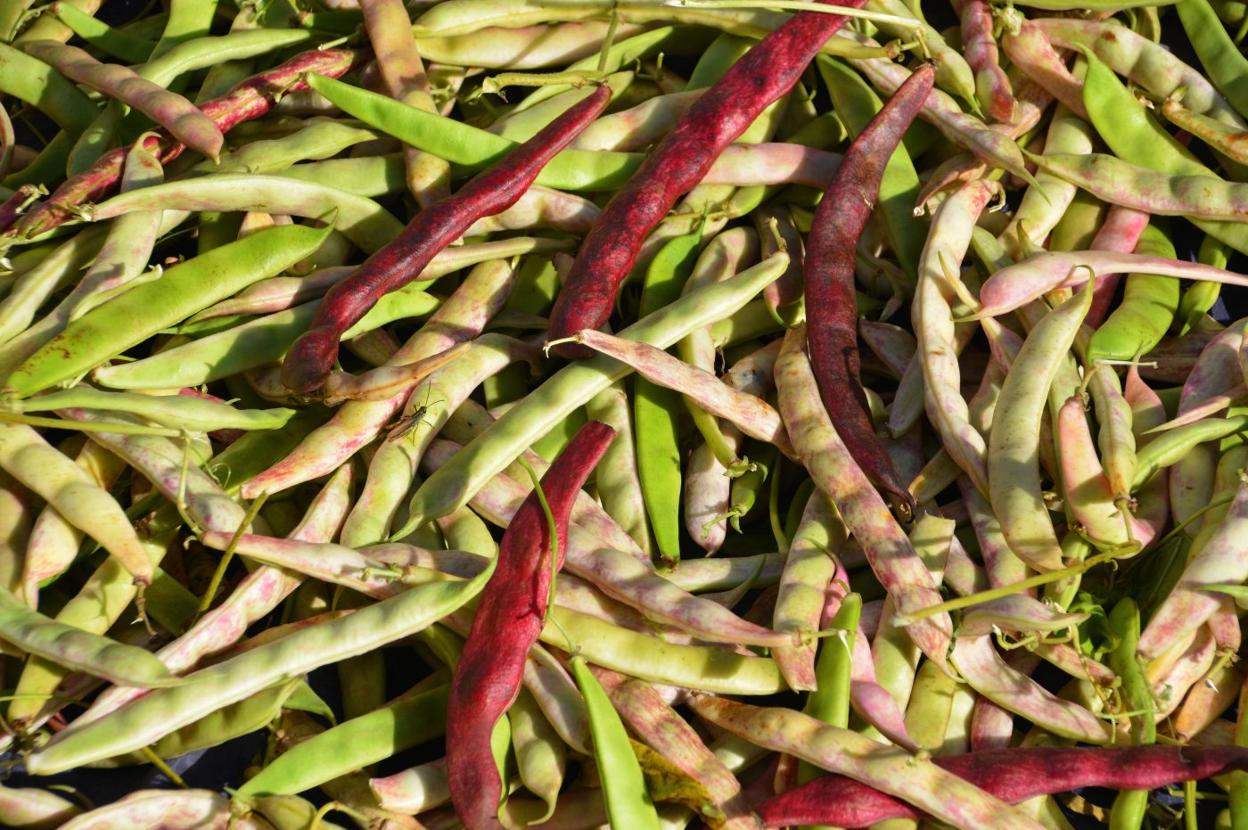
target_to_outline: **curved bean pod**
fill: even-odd
[[[105,560],[87,580],[76,594],[58,610],[54,618],[57,623],[102,637],[139,596],[139,587],[127,571],[115,560]],[[6,713],[8,720],[26,731],[36,729],[59,711],[74,697],[74,681],[67,683],[63,698],[54,693],[73,672],[74,667],[33,655],[27,662],[17,682],[15,696]],[[176,532],[176,513],[171,506],[165,505],[149,518],[140,532],[146,555],[154,568],[160,564]],[[77,685],[81,687],[89,682],[80,676]],[[119,687],[140,692],[135,687]]]
[[[791,541],[780,580],[772,618],[773,628],[778,631],[791,631],[809,635],[820,630],[830,585],[840,566],[833,553],[844,544],[845,531],[825,495],[817,490],[806,503],[800,523]],[[812,639],[772,650],[773,656],[784,675],[787,684],[796,691],[814,690],[818,686],[815,668],[817,643]]]
[[[706,789],[715,807],[723,812],[725,830],[749,830],[760,826],[743,798],[741,786],[725,763],[703,743],[702,739],[650,684],[615,676],[616,684],[606,684],[609,696],[621,717],[644,742],[676,765],[683,772]],[[601,678],[608,673],[600,670],[595,674]]]
[[[462,506],[489,480],[539,438],[599,392],[628,373],[628,368],[605,356],[562,369],[526,397],[431,476],[416,491],[409,506],[409,521],[396,535],[400,537],[425,522]],[[787,268],[788,254],[779,253],[727,280],[693,291],[619,332],[620,337],[638,340],[663,349],[695,330],[736,312]]]
[[[369,464],[369,473],[357,501],[342,530],[342,544],[354,547],[379,541],[386,535],[416,472],[420,457],[450,415],[485,378],[491,377],[514,361],[534,358],[537,349],[505,335],[490,333],[475,339],[451,365],[436,371],[414,388],[408,383],[403,385],[410,390],[399,424],[375,452]]]
[[[1163,786],[1181,780],[1198,780],[1239,768],[1245,763],[1238,747],[1161,746],[1144,748],[1126,747],[1084,748],[1025,747],[973,752],[968,754],[934,758],[932,762],[1008,803],[1018,803],[1035,796],[1091,786],[1115,788]],[[813,823],[827,823],[848,827],[865,827],[890,818],[919,818],[921,814],[911,806],[846,777],[831,774],[769,799],[757,809],[768,828]]]
[[[731,423],[747,435],[774,444],[790,458],[794,453],[777,412],[761,398],[741,392],[722,382],[709,373],[691,366],[648,344],[628,340],[586,328],[573,335],[576,342],[627,364],[650,382],[680,392],[706,411]]]
[[[226,429],[259,430],[278,429],[284,426],[296,412],[292,409],[242,410],[221,402],[182,395],[164,395],[160,396],[107,392],[84,386],[78,386],[15,402],[14,409],[20,412],[37,412],[68,408],[77,408],[124,412],[138,415],[157,423],[204,432]]]
[[[99,63],[82,49],[53,42],[37,41],[23,45],[28,53],[53,66],[71,79],[103,93],[149,116],[153,121],[166,127],[174,138],[190,148],[215,160],[219,155],[224,143],[224,137],[218,125],[188,100],[120,65]]]
[[[940,601],[931,576],[879,495],[853,461],[821,406],[811,406],[819,397],[810,365],[802,349],[804,331],[799,327],[789,331],[776,366],[779,407],[795,447],[818,487],[826,493],[838,509],[849,532],[861,542],[873,571],[902,611],[915,611]],[[941,613],[907,626],[906,632],[925,654],[939,665],[944,666],[949,643],[951,623],[947,615]]]
[[[491,748],[491,738],[497,723],[519,692],[526,654],[542,631],[552,585],[567,546],[567,526],[575,496],[614,436],[613,429],[595,421],[582,428],[544,475],[541,489],[531,493],[512,519],[500,545],[498,577],[489,580],[451,683],[447,714],[447,765],[453,805],[469,827],[500,827],[496,816],[503,788]],[[493,650],[494,638],[505,629],[509,642],[504,651]],[[547,509],[554,535],[542,519],[542,511]],[[545,551],[550,547],[551,566],[545,564]]]
[[[460,236],[476,219],[501,212],[517,201],[551,157],[570,142],[608,103],[609,91],[604,87],[577,105],[515,151],[506,161],[479,175],[450,197],[420,213],[398,238],[371,256],[355,273],[329,291],[308,332],[297,340],[283,361],[283,382],[294,391],[307,392],[321,385],[337,354],[339,335],[353,324],[383,295],[409,282],[440,250]]]
[[[1030,678],[1009,667],[996,653],[989,635],[959,637],[950,658],[960,673],[975,690],[1003,708],[1021,715],[1047,731],[1083,742],[1102,744],[1111,742],[1114,733],[1110,727],[1082,706],[1054,696]]]
[[[120,194],[92,208],[92,218],[99,220],[160,208],[199,211],[257,211],[318,219],[333,217],[333,224],[364,250],[371,253],[384,246],[402,232],[402,225],[395,217],[374,201],[333,187],[284,177],[247,174],[219,174],[182,181],[169,182]]]
[[[660,830],[659,817],[646,785],[640,764],[619,716],[601,684],[590,669],[584,657],[578,654],[571,657],[571,668],[586,704],[594,746],[594,757],[599,775],[603,782],[603,798],[610,824],[623,827],[636,827],[642,830]]]
[[[985,127],[981,121],[964,113],[952,98],[939,90],[933,90],[929,95],[921,115],[952,142],[967,149],[987,164],[1001,167],[1030,180],[1022,153],[1017,144],[1003,132]],[[851,59],[851,63],[866,75],[873,85],[884,93],[893,94],[909,76],[909,70],[899,64],[879,58]],[[849,34],[860,42],[873,43],[870,39],[854,34]]]
[[[993,37],[993,17],[985,0],[964,0],[956,10],[959,14],[966,61],[975,73],[975,87],[977,99],[986,112],[998,121],[1009,122],[1013,118],[1015,106],[1011,84],[1008,77],[1000,66],[997,45]]]
[[[87,812],[62,825],[61,830],[158,830],[226,830],[231,817],[228,800],[219,793],[203,789],[185,790],[139,790],[116,802]],[[259,830],[254,822],[244,819],[245,830]]]
[[[244,699],[286,677],[368,651],[419,631],[470,601],[484,586],[495,569],[492,561],[481,574],[465,582],[437,582],[417,585],[399,595],[322,624],[295,631],[288,636],[191,675],[182,685],[158,690],[103,719],[60,732],[54,740],[27,758],[27,769],[33,774],[45,775],[137,749],[227,704]]]
[[[1158,471],[1176,464],[1196,446],[1209,442],[1219,440],[1243,431],[1248,425],[1248,414],[1227,418],[1209,418],[1158,434],[1137,453],[1137,466],[1132,485],[1134,491],[1148,483]]]
[[[1248,88],[1244,81],[1244,73],[1248,68],[1248,59],[1244,58],[1237,45],[1226,31],[1211,5],[1205,0],[1184,0],[1176,5],[1177,15],[1202,66],[1213,83],[1240,115],[1248,110]]]
[[[1139,272],[1248,287],[1248,276],[1196,263],[1111,251],[1079,251],[1043,253],[996,271],[981,287],[979,297],[982,305],[972,317],[978,318],[999,316],[1015,310],[1054,290],[1061,288],[1077,288],[1089,280],[1089,271],[1094,277],[1094,281],[1115,273]]]
[[[444,732],[444,723],[439,716],[446,710],[448,687],[442,684],[407,695],[382,707],[343,722],[290,748],[234,792],[235,798],[246,799],[258,796],[301,793],[355,770],[386,760],[398,752],[437,737]]]
[[[1006,539],[1014,553],[1038,570],[1052,570],[1062,567],[1062,554],[1042,494],[1039,464],[1040,425],[1050,387],[1068,353],[1091,302],[1092,295],[1090,286],[1045,316],[1029,335],[1010,367],[994,414],[987,455],[989,497]]]
[[[821,45],[845,23],[844,16],[802,12],[768,35],[701,97],[645,161],[623,190],[618,192],[584,241],[552,311],[548,339],[559,339],[583,328],[597,329],[608,319],[620,285],[635,262],[644,237],[663,218],[679,196],[694,186],[707,172],[719,151],[738,137],[765,107],[787,94]],[[563,347],[561,353],[583,357],[586,351]],[[853,0],[842,5],[859,6],[865,0]]]
[[[80,807],[49,791],[33,788],[17,788],[0,785],[0,810],[12,827],[22,830],[48,830],[62,826],[82,811]]]
[[[969,410],[960,390],[960,371],[952,307],[955,300],[953,287],[947,281],[955,275],[970,243],[975,220],[994,192],[993,185],[983,179],[969,183],[943,203],[934,218],[920,263],[919,276],[912,307],[917,346],[916,359],[922,371],[924,407],[952,457],[982,492],[988,492],[990,476],[985,466],[986,445],[982,435],[969,423]],[[955,269],[946,276],[946,269]]]
[[[374,0],[361,4],[365,29],[376,56],[378,67],[388,93],[399,100],[430,112],[436,111],[428,77],[411,29],[409,15],[403,4],[397,0]],[[443,197],[449,192],[449,166],[442,160],[413,148],[408,147],[403,150],[408,188],[423,208]]]
[[[168,269],[160,280],[140,285],[76,320],[5,378],[3,388],[22,398],[94,368],[163,329],[249,285],[280,272],[318,249],[330,230],[293,226],[270,228]]]
[[[146,688],[166,688],[182,682],[180,678],[173,676],[162,662],[144,649],[124,644],[53,620],[29,608],[6,589],[0,587],[0,637],[25,652],[64,666],[125,685]]]
[[[1007,18],[1006,30],[1002,39],[1002,45],[1011,63],[1017,66],[1033,81],[1041,86],[1075,114],[1084,119],[1088,117],[1082,98],[1082,82],[1072,74],[1044,31],[1036,26],[1033,21],[1015,18]]]
[[[1219,153],[1240,164],[1248,164],[1248,132],[1187,108],[1176,98],[1166,98],[1161,107],[1162,115],[1173,124],[1198,138]]]
[[[854,254],[878,194],[886,166],[931,89],[936,68],[926,65],[913,72],[853,142],[835,179],[824,193],[810,233],[803,273],[808,312],[807,333],[811,364],[817,380],[821,398],[835,428],[849,447],[854,459],[870,481],[906,510],[913,512],[915,504],[875,434],[862,387],[857,346],[857,312],[854,295]]]
[[[698,694],[689,702],[692,709],[705,719],[740,736],[776,751],[788,752],[828,771],[842,774],[903,800],[954,826],[967,826],[1034,830],[1042,826],[1018,810],[931,762],[895,749],[888,749],[856,733],[823,724],[808,716],[787,709],[758,707]]]
[[[1030,154],[1029,158],[1040,167],[1110,203],[1157,215],[1172,215],[1242,222],[1248,215],[1248,185],[1230,182],[1217,177],[1190,175],[1172,175],[1136,165],[1105,154],[1091,153],[1081,155],[1046,153],[1042,155]]]
[[[49,444],[32,428],[23,424],[0,424],[0,466],[46,501],[69,523],[96,540],[126,568],[140,585],[150,583],[154,569],[140,540],[125,513],[115,499],[84,470]]]

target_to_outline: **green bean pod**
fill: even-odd
[[[442,116],[421,111],[389,98],[319,75],[309,77],[309,85],[345,111],[377,129],[421,150],[473,171],[490,165],[518,146],[517,142]],[[640,164],[642,156],[635,154],[565,149],[547,164],[536,180],[536,184],[561,190],[608,190],[621,186]]]
[[[1139,609],[1134,600],[1128,597],[1118,601],[1108,616],[1110,627],[1119,640],[1109,656],[1110,665],[1121,681],[1120,688],[1124,707],[1133,714],[1131,721],[1132,742],[1138,744],[1150,744],[1156,741],[1153,694],[1136,653],[1141,629]],[[1123,790],[1116,797],[1110,816],[1109,825],[1112,830],[1137,830],[1142,825],[1149,800],[1148,790]]]
[[[161,738],[150,748],[161,759],[175,758],[184,754],[217,746],[235,738],[250,734],[264,728],[275,719],[287,702],[306,681],[301,678],[294,678],[257,693],[246,699],[222,708],[191,724]],[[150,763],[150,757],[144,753],[134,753],[96,763],[96,767],[110,767]]]
[[[384,760],[405,749],[440,736],[443,732],[448,687],[443,684],[346,721],[290,749],[239,788],[235,796],[243,798],[266,795],[298,794],[339,776]]]
[[[1133,492],[1146,484],[1159,470],[1173,465],[1183,458],[1196,446],[1232,436],[1248,428],[1248,414],[1225,418],[1210,418],[1160,433],[1137,452],[1137,465],[1132,485]]]
[[[80,408],[131,413],[166,426],[204,432],[226,429],[259,430],[280,429],[292,418],[296,411],[288,408],[258,409],[237,409],[227,403],[185,395],[166,395],[158,396],[119,392],[107,392],[84,386],[79,386],[15,402],[14,409],[20,412],[37,412],[68,408]]]
[[[461,582],[440,581],[415,586],[398,595],[328,622],[294,631],[287,636],[192,674],[182,685],[153,692],[107,717],[59,733],[54,740],[27,758],[27,769],[33,774],[44,775],[139,749],[211,712],[263,690],[279,680],[362,653],[413,634],[464,605],[483,588],[493,572],[493,562],[475,578]]]
[[[1223,27],[1208,0],[1183,0],[1174,7],[1191,44],[1212,82],[1241,116],[1248,114],[1248,61]]]
[[[989,497],[1010,548],[1036,570],[1053,570],[1062,567],[1061,551],[1042,493],[1039,462],[1040,425],[1051,386],[1069,352],[1092,298],[1091,280],[1084,289],[1045,316],[1029,335],[1010,367],[994,414],[987,455]]]
[[[69,324],[64,331],[40,349],[4,379],[3,390],[22,398],[91,370],[156,333],[266,277],[273,276],[316,250],[331,231],[329,227],[318,229],[295,225],[272,227],[168,269],[158,281],[142,284]]]
[[[648,791],[641,768],[619,716],[602,686],[594,676],[584,658],[578,655],[572,658],[571,667],[586,704],[594,747],[594,758],[603,786],[603,796],[611,826],[637,828],[641,830],[657,830],[661,827],[658,814]]]
[[[803,711],[825,723],[842,728],[848,727],[850,710],[852,663],[855,636],[858,629],[862,602],[861,595],[851,592],[842,599],[840,607],[825,629],[834,635],[824,639],[820,647],[816,664],[817,688],[808,695]],[[798,783],[804,783],[819,775],[817,768],[805,762],[799,762],[797,777]]]
[[[402,231],[402,223],[375,201],[335,187],[279,176],[264,176],[248,174],[221,174],[180,181],[173,181],[117,195],[92,209],[93,219],[100,220],[125,215],[134,211],[147,211],[160,208],[218,211],[247,210],[323,219],[333,215],[332,225],[339,229],[364,251],[370,253],[385,245]]]
[[[637,377],[633,389],[633,421],[636,432],[636,461],[646,513],[659,555],[669,564],[680,561],[680,473],[681,461],[679,427],[680,393]],[[646,269],[638,313],[643,316],[657,311],[675,300],[693,268],[701,241],[701,228],[667,243]]]
[[[1144,107],[1106,65],[1090,52],[1086,54],[1088,66],[1084,84],[1083,99],[1090,118],[1097,131],[1116,156],[1126,161],[1170,174],[1217,177],[1215,173],[1197,161],[1150,116]],[[1192,223],[1238,251],[1248,253],[1248,224],[1197,219]]]
[[[1222,288],[1221,283],[1197,281],[1189,285],[1183,292],[1175,318],[1179,336],[1187,334],[1217,302]],[[1229,261],[1231,252],[1229,247],[1211,235],[1206,235],[1202,241],[1197,253],[1197,261],[1203,264],[1225,269]]]
[[[172,687],[183,681],[170,673],[163,663],[146,650],[121,643],[51,619],[29,608],[6,589],[0,587],[0,638],[30,654],[39,656],[58,664],[124,685],[152,688]]]
[[[1122,302],[1098,328],[1089,341],[1086,355],[1089,365],[1101,360],[1128,361],[1153,349],[1170,328],[1179,305],[1180,286],[1178,278],[1145,274],[1129,274],[1126,280]],[[1173,259],[1177,257],[1174,246],[1165,233],[1153,223],[1144,230],[1135,249],[1137,254]]]

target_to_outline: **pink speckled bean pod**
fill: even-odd
[[[948,453],[968,475],[981,492],[988,492],[988,474],[985,464],[987,445],[982,434],[970,424],[968,406],[960,391],[960,372],[952,307],[955,302],[953,289],[947,283],[945,268],[956,275],[970,242],[975,221],[995,191],[994,185],[985,179],[969,183],[943,202],[935,217],[920,261],[919,276],[912,307],[912,318],[918,345],[916,358],[922,368],[925,408]]]
[[[791,631],[806,636],[797,643],[774,649],[772,655],[780,667],[790,688],[796,691],[814,690],[817,686],[815,667],[817,642],[809,636],[821,629],[831,583],[838,570],[836,554],[845,541],[846,532],[826,496],[816,490],[806,503],[801,520],[791,541],[780,580],[771,624],[776,631]]]
[[[378,69],[387,93],[398,100],[427,112],[436,112],[435,104],[430,93],[430,85],[418,46],[413,36],[408,12],[401,0],[363,0],[358,4],[364,15],[365,31],[372,46]],[[450,167],[446,161],[406,145],[403,149],[408,189],[423,208],[449,194]]]
[[[1115,506],[1115,494],[1098,457],[1089,426],[1082,399],[1073,395],[1060,409],[1057,417],[1056,438],[1061,449],[1059,459],[1066,505],[1075,521],[1079,522],[1084,533],[1095,542],[1110,545],[1121,545],[1127,542],[1127,516]]]
[[[281,491],[332,472],[377,436],[408,399],[410,390],[405,388],[382,402],[350,402],[339,407],[330,421],[305,438],[291,454],[245,484],[242,491],[243,498],[255,498],[261,494]],[[420,331],[413,335],[391,360],[391,365],[404,365],[432,356],[475,337],[502,307],[511,289],[515,270],[505,262],[493,261],[475,267],[456,291],[439,308]]]
[[[129,68],[120,65],[100,63],[79,48],[49,41],[36,41],[24,45],[25,51],[55,68],[70,79],[102,93],[148,116],[155,122],[165,127],[173,137],[192,149],[216,161],[224,144],[224,136],[217,123],[184,97],[142,77]]]
[[[1000,66],[998,48],[993,35],[993,19],[989,5],[985,0],[963,0],[954,4],[955,10],[959,13],[964,52],[967,62],[975,73],[976,96],[984,110],[997,121],[1008,122],[1013,118],[1015,106],[1010,81]]]
[[[1070,72],[1062,55],[1055,50],[1046,33],[1032,22],[1018,17],[1011,19],[1002,41],[1002,46],[1010,61],[1017,66],[1034,82],[1040,85],[1074,113],[1087,120],[1088,116],[1082,100],[1082,82]]]
[[[203,615],[190,629],[157,652],[157,656],[175,673],[185,672],[199,663],[203,658],[222,651],[241,639],[249,626],[272,611],[302,583],[302,577],[277,567],[261,566],[250,573],[226,599]],[[306,542],[329,541],[337,532],[350,507],[350,490],[353,477],[351,465],[344,465],[334,473],[308,507],[301,522],[287,537],[292,540]],[[115,687],[104,691],[78,719],[84,722],[102,717],[144,694],[143,690]]]
[[[840,512],[848,530],[861,542],[873,571],[903,614],[941,602],[931,576],[881,497],[852,460],[821,405],[812,370],[803,349],[805,331],[800,326],[789,330],[776,369],[780,411],[795,447],[819,488],[827,493]],[[906,632],[929,657],[944,667],[950,639],[951,621],[944,612],[918,621],[906,627]]]
[[[851,670],[850,703],[856,713],[892,742],[911,751],[917,751],[918,746],[906,731],[904,715],[893,696],[877,682],[868,631],[861,625],[854,641]]]
[[[631,108],[604,115],[584,130],[573,142],[571,147],[585,150],[626,151],[641,151],[661,138],[684,113],[703,93],[705,89],[693,89],[679,92],[655,96]]]
[[[609,670],[593,668],[595,675],[603,684],[622,719],[640,739],[704,788],[715,808],[723,813],[722,826],[726,830],[761,830],[762,825],[746,803],[737,779],[706,745],[696,731],[678,714],[652,685],[643,681],[627,678]]]
[[[761,398],[738,391],[709,373],[691,366],[650,345],[617,337],[593,330],[581,330],[574,335],[576,342],[628,364],[649,381],[684,394],[705,411],[730,422],[747,435],[773,444],[788,456],[795,457],[795,452],[784,429],[779,413]]]
[[[958,637],[950,659],[966,682],[980,694],[1002,707],[1023,717],[1054,734],[1093,744],[1104,744],[1112,741],[1112,729],[1083,706],[1055,697],[1033,680],[1007,665],[996,652],[991,635]]]
[[[1061,288],[1076,288],[1087,282],[1091,273],[1098,280],[1110,274],[1139,272],[1248,287],[1248,276],[1200,264],[1149,256],[1108,251],[1080,251],[1043,253],[997,271],[981,286],[979,298],[983,306],[975,313],[976,318],[998,316],[1015,310],[1054,290]]]
[[[713,554],[721,548],[727,536],[727,523],[730,511],[731,479],[726,468],[718,461],[708,444],[700,443],[690,454],[684,472],[683,516],[686,532],[695,543],[709,554]],[[725,435],[725,444],[736,450],[735,443]]]
[[[1150,219],[1149,214],[1124,207],[1113,205],[1109,210],[1100,228],[1089,245],[1089,249],[1132,253]],[[1093,328],[1099,327],[1109,313],[1121,275],[1109,275],[1098,280],[1094,293],[1093,303],[1084,324]]]
[[[794,754],[812,764],[844,775],[893,795],[954,826],[1006,830],[1037,830],[1042,826],[1019,811],[955,775],[942,770],[930,761],[877,743],[856,733],[830,726],[793,710],[756,707],[706,695],[695,695],[690,702],[691,708],[706,720],[769,749]]]
[[[32,608],[38,607],[39,583],[63,573],[78,555],[82,533],[69,523],[52,506],[45,506],[33,523],[22,564],[23,570],[22,580],[25,600]],[[108,490],[126,469],[125,462],[98,444],[87,441],[74,460],[102,487]]]
[[[523,194],[515,204],[500,213],[480,218],[464,231],[463,236],[468,237],[503,231],[528,230],[538,228],[545,228],[574,235],[584,235],[597,219],[601,211],[592,201],[583,197],[535,185]]]

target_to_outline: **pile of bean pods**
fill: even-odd
[[[955,0],[950,6],[886,0],[169,0],[139,9],[127,0],[5,0],[0,6],[0,826],[19,828],[482,829],[864,827],[1248,829],[1248,673],[1239,661],[1248,587],[1248,321],[1248,258],[1248,7],[1237,0]]]

